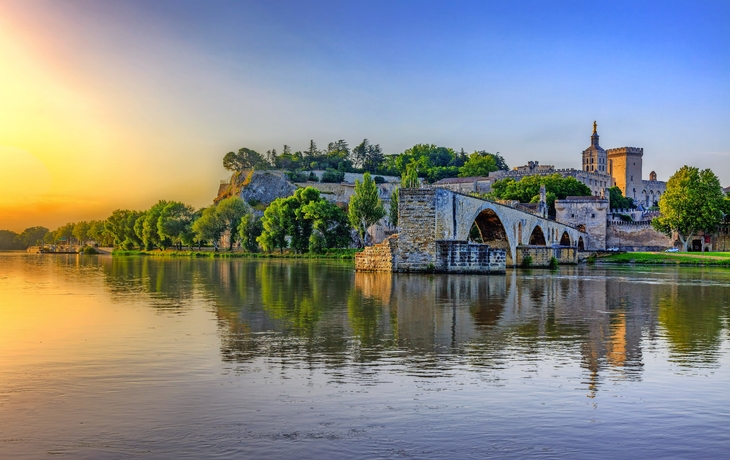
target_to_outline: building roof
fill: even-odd
[[[724,193],[730,193],[730,186],[728,187],[727,187],[723,189]]]
[[[434,185],[454,184],[463,183],[471,183],[481,181],[490,181],[491,178],[480,176],[476,177],[465,177],[445,178],[438,181],[433,184]]]

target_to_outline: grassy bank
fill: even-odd
[[[615,254],[598,258],[596,263],[623,264],[668,265],[716,266],[730,267],[730,252],[685,253],[645,252],[631,252],[627,253]]]
[[[355,253],[359,251],[358,249],[332,249],[320,254],[308,253],[299,253],[288,251],[281,253],[277,252],[267,253],[254,253],[239,251],[223,251],[215,252],[211,250],[193,251],[183,251],[171,250],[163,251],[155,250],[149,251],[129,250],[113,250],[112,256],[141,256],[164,257],[208,258],[275,258],[298,259],[333,259],[350,260],[354,259]]]

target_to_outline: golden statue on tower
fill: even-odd
[[[597,123],[598,122],[594,121],[593,126],[593,134],[597,134]]]

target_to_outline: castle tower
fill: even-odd
[[[583,151],[583,162],[582,167],[583,171],[591,172],[595,172],[603,174],[608,174],[607,161],[607,156],[606,152],[599,144],[599,136],[597,133],[597,124],[594,120],[593,127],[593,132],[591,136],[591,146],[587,149]]]
[[[632,198],[638,202],[642,197],[642,166],[643,148],[629,147],[618,148],[610,149],[606,152],[608,157],[608,172],[613,178],[615,184],[621,189],[623,196]]]

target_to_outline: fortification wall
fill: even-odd
[[[606,228],[606,243],[607,247],[617,247],[622,250],[631,251],[660,251],[673,246],[673,240],[665,235],[657,231],[646,221],[640,222],[609,222]]]

